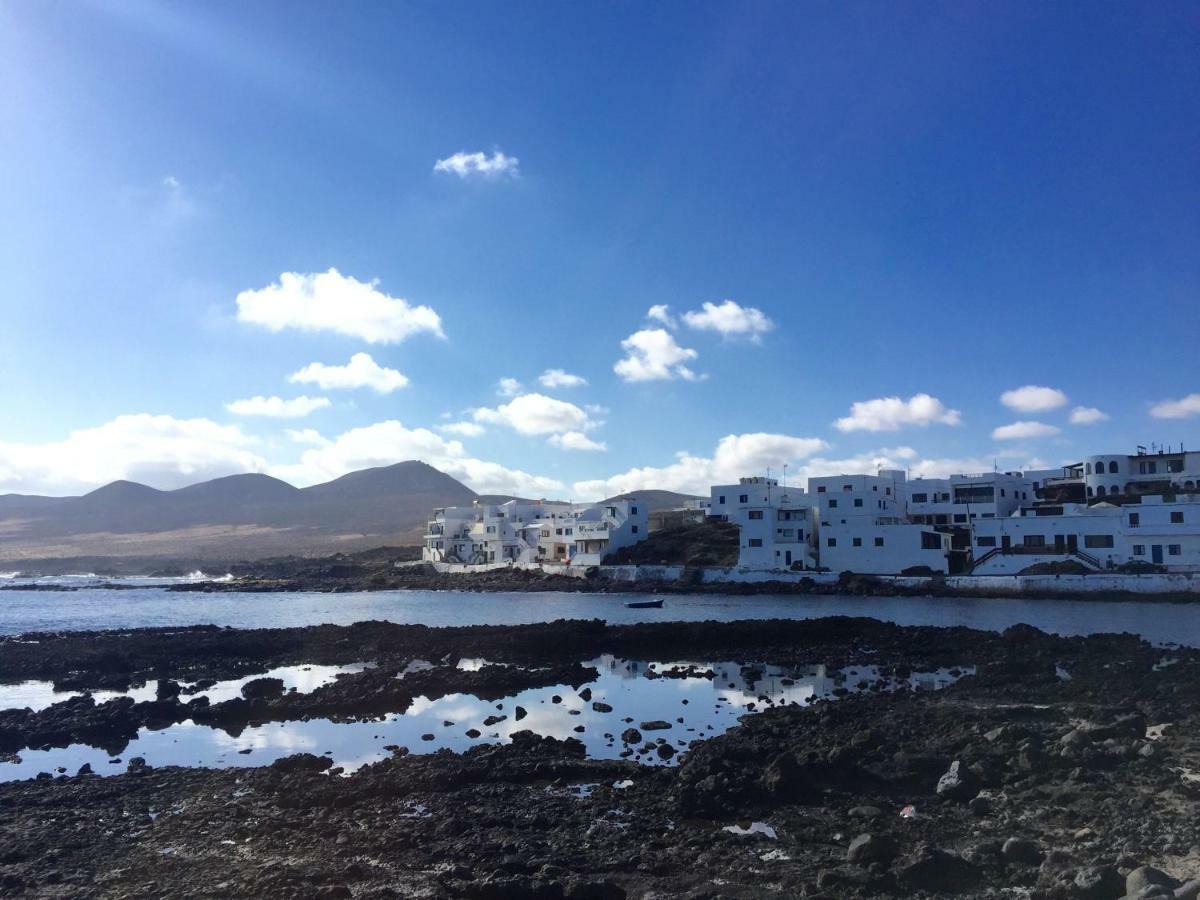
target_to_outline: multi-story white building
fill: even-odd
[[[813,528],[815,516],[812,498],[800,487],[780,486],[777,479],[762,477],[745,477],[735,485],[717,485],[710,489],[709,516],[739,525],[739,566],[756,569],[811,569],[817,566]]]
[[[1177,572],[1200,571],[1200,492],[1184,494],[1142,495],[1138,501],[1117,505],[1106,502],[1091,504],[1047,504],[1023,507],[1009,517],[977,522],[973,530],[975,574],[1017,573],[1037,561],[1072,558],[1095,570],[1105,570],[1142,563]]]
[[[953,475],[947,478],[918,478],[907,483],[907,515],[913,523],[941,526],[959,526],[965,528],[974,520],[1009,516],[1024,503],[1032,502],[1037,498],[1030,474],[1018,472],[991,472],[989,473]]]
[[[503,504],[483,504],[435,509],[426,529],[422,557],[425,561],[483,564],[510,562],[588,565],[597,564],[609,553],[644,539],[648,530],[646,506],[634,497],[597,505],[580,505],[556,502],[511,500]]]
[[[1085,495],[1089,502],[1108,496],[1174,493],[1190,492],[1200,490],[1200,452],[1171,451],[1165,448],[1148,449],[1139,446],[1137,453],[1130,455],[1103,455],[1086,457],[1082,465],[1082,476],[1085,488]]]

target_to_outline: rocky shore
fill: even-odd
[[[159,697],[143,703],[76,698],[45,709],[0,714],[4,748],[99,740],[116,753],[135,728],[188,718],[234,729],[247,722],[317,716],[357,719],[405,709],[414,697],[460,692],[500,698],[533,683],[586,692],[596,671],[583,663],[603,652],[626,658],[878,667],[880,681],[840,689],[837,698],[801,706],[768,704],[723,735],[694,743],[667,767],[587,758],[583,743],[518,732],[507,745],[480,745],[462,754],[395,747],[391,757],[346,774],[325,757],[301,754],[256,769],[153,768],[133,759],[126,774],[65,773],[0,784],[0,892],[7,896],[571,897],[973,896],[1058,898],[1197,897],[1200,888],[1200,824],[1195,815],[1200,757],[1200,651],[1163,651],[1127,635],[1057,638],[1020,625],[1001,635],[960,629],[904,628],[865,619],[608,626],[598,622],[440,629],[382,623],[252,631],[211,628],[30,635],[0,641],[0,683],[35,678],[80,691],[158,681]],[[282,691],[270,678],[250,681],[237,699],[207,706],[188,701],[185,686],[300,663],[374,663],[303,696]],[[941,691],[881,691],[882,676],[970,664],[974,673]],[[673,722],[612,723],[626,745],[667,746]],[[412,659],[453,660],[470,657],[492,662],[469,671],[446,666],[408,672]]]

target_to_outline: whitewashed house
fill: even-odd
[[[637,499],[628,499],[597,505],[579,505],[560,502],[512,500],[502,504],[474,504],[468,507],[452,507],[435,509],[427,525],[422,555],[424,561],[484,565],[503,563],[597,564],[606,554],[644,539],[647,532],[647,509]]]
[[[710,517],[739,525],[739,567],[762,570],[779,569],[800,570],[816,568],[816,559],[813,552],[814,507],[811,498],[802,487],[780,486],[776,479],[764,477],[744,477],[735,485],[720,485],[711,487],[708,511]]]

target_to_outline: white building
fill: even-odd
[[[812,499],[801,487],[780,486],[776,479],[761,477],[741,478],[738,484],[713,486],[710,491],[709,516],[739,525],[739,566],[754,569],[811,569],[817,566],[813,528],[815,517]]]
[[[1018,472],[991,472],[989,473],[953,475],[945,479],[919,478],[907,483],[907,514],[910,521],[919,524],[966,527],[974,520],[1009,516],[1023,504],[1036,501],[1036,492],[1029,474]]]
[[[646,506],[634,497],[599,505],[579,505],[559,502],[514,500],[501,504],[474,504],[468,507],[452,507],[435,509],[427,526],[422,554],[423,560],[480,565],[509,562],[596,565],[609,553],[644,539],[648,530]]]

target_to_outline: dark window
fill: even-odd
[[[826,492],[826,486],[822,485],[817,487],[817,491],[818,493],[822,493]]]
[[[929,496],[925,493],[917,493],[912,495],[912,502],[917,503],[926,503]]]
[[[637,515],[638,511],[638,507],[634,506],[632,507],[631,508],[631,514],[633,515]]]
[[[763,519],[763,511],[759,510],[750,510],[748,516],[748,518],[752,520],[759,520]]]
[[[739,503],[744,503],[748,502],[748,495],[744,494],[739,496]]]
[[[836,508],[839,502],[835,499],[831,499],[830,501],[829,499],[829,507],[832,508]]]
[[[1114,461],[1110,461],[1109,465],[1108,470],[1110,474],[1114,474],[1118,473],[1118,464]]]
[[[981,536],[976,539],[977,546],[984,547],[992,547],[996,546],[996,540],[994,536]]]
[[[1181,524],[1184,520],[1184,516],[1182,511],[1172,511],[1170,514],[1170,519],[1171,523],[1176,524]]]
[[[725,504],[726,500],[724,495],[720,495],[718,500],[719,504]]]
[[[843,491],[852,491],[853,489],[852,485],[850,484],[844,484],[842,487]]]
[[[1044,535],[1025,535],[1023,539],[1023,546],[1028,547],[1039,548],[1044,547],[1046,543]]]
[[[1089,497],[1093,496],[1093,488],[1089,485],[1086,489],[1087,496]]]
[[[965,514],[954,514],[953,519],[955,523],[964,523],[968,520]]]
[[[1129,513],[1129,527],[1138,527],[1140,524],[1140,513]]]
[[[1177,544],[1169,544],[1168,547],[1168,555],[1175,556],[1181,555],[1181,545]]]
[[[635,533],[634,534],[638,533],[639,529],[638,524],[637,526],[636,524],[632,526],[632,533]]]
[[[948,524],[948,516],[944,514],[939,514],[935,516],[935,524],[941,525]]]
[[[884,538],[880,537],[874,537],[874,547],[884,547]]]
[[[937,550],[942,548],[942,539],[940,534],[935,532],[922,532],[921,536],[922,540],[922,549],[929,550]]]
[[[885,489],[885,494],[889,496],[891,495],[891,488],[889,487]]]
[[[748,540],[749,547],[762,547],[762,540],[758,538],[752,538]]]
[[[1138,556],[1145,556],[1145,545],[1135,544],[1132,549],[1133,549],[1133,555]]]
[[[861,537],[854,537],[852,540],[852,545],[855,547],[862,547],[862,541]]]
[[[827,538],[827,547],[836,547],[836,538]]]
[[[1102,485],[1097,487],[1096,492],[1096,496],[1101,497],[1106,496],[1106,488]]]
[[[1089,475],[1092,474],[1092,467],[1090,463],[1086,463],[1085,466],[1085,474]]]
[[[858,498],[854,499],[854,506],[857,507],[862,507],[863,503],[863,502],[861,498]]]
[[[1167,471],[1171,473],[1178,473],[1183,471],[1183,460],[1179,459],[1180,460],[1168,460],[1166,463]]]
[[[1114,545],[1114,540],[1112,535],[1084,535],[1084,547],[1093,549],[1102,548],[1112,548]]]

